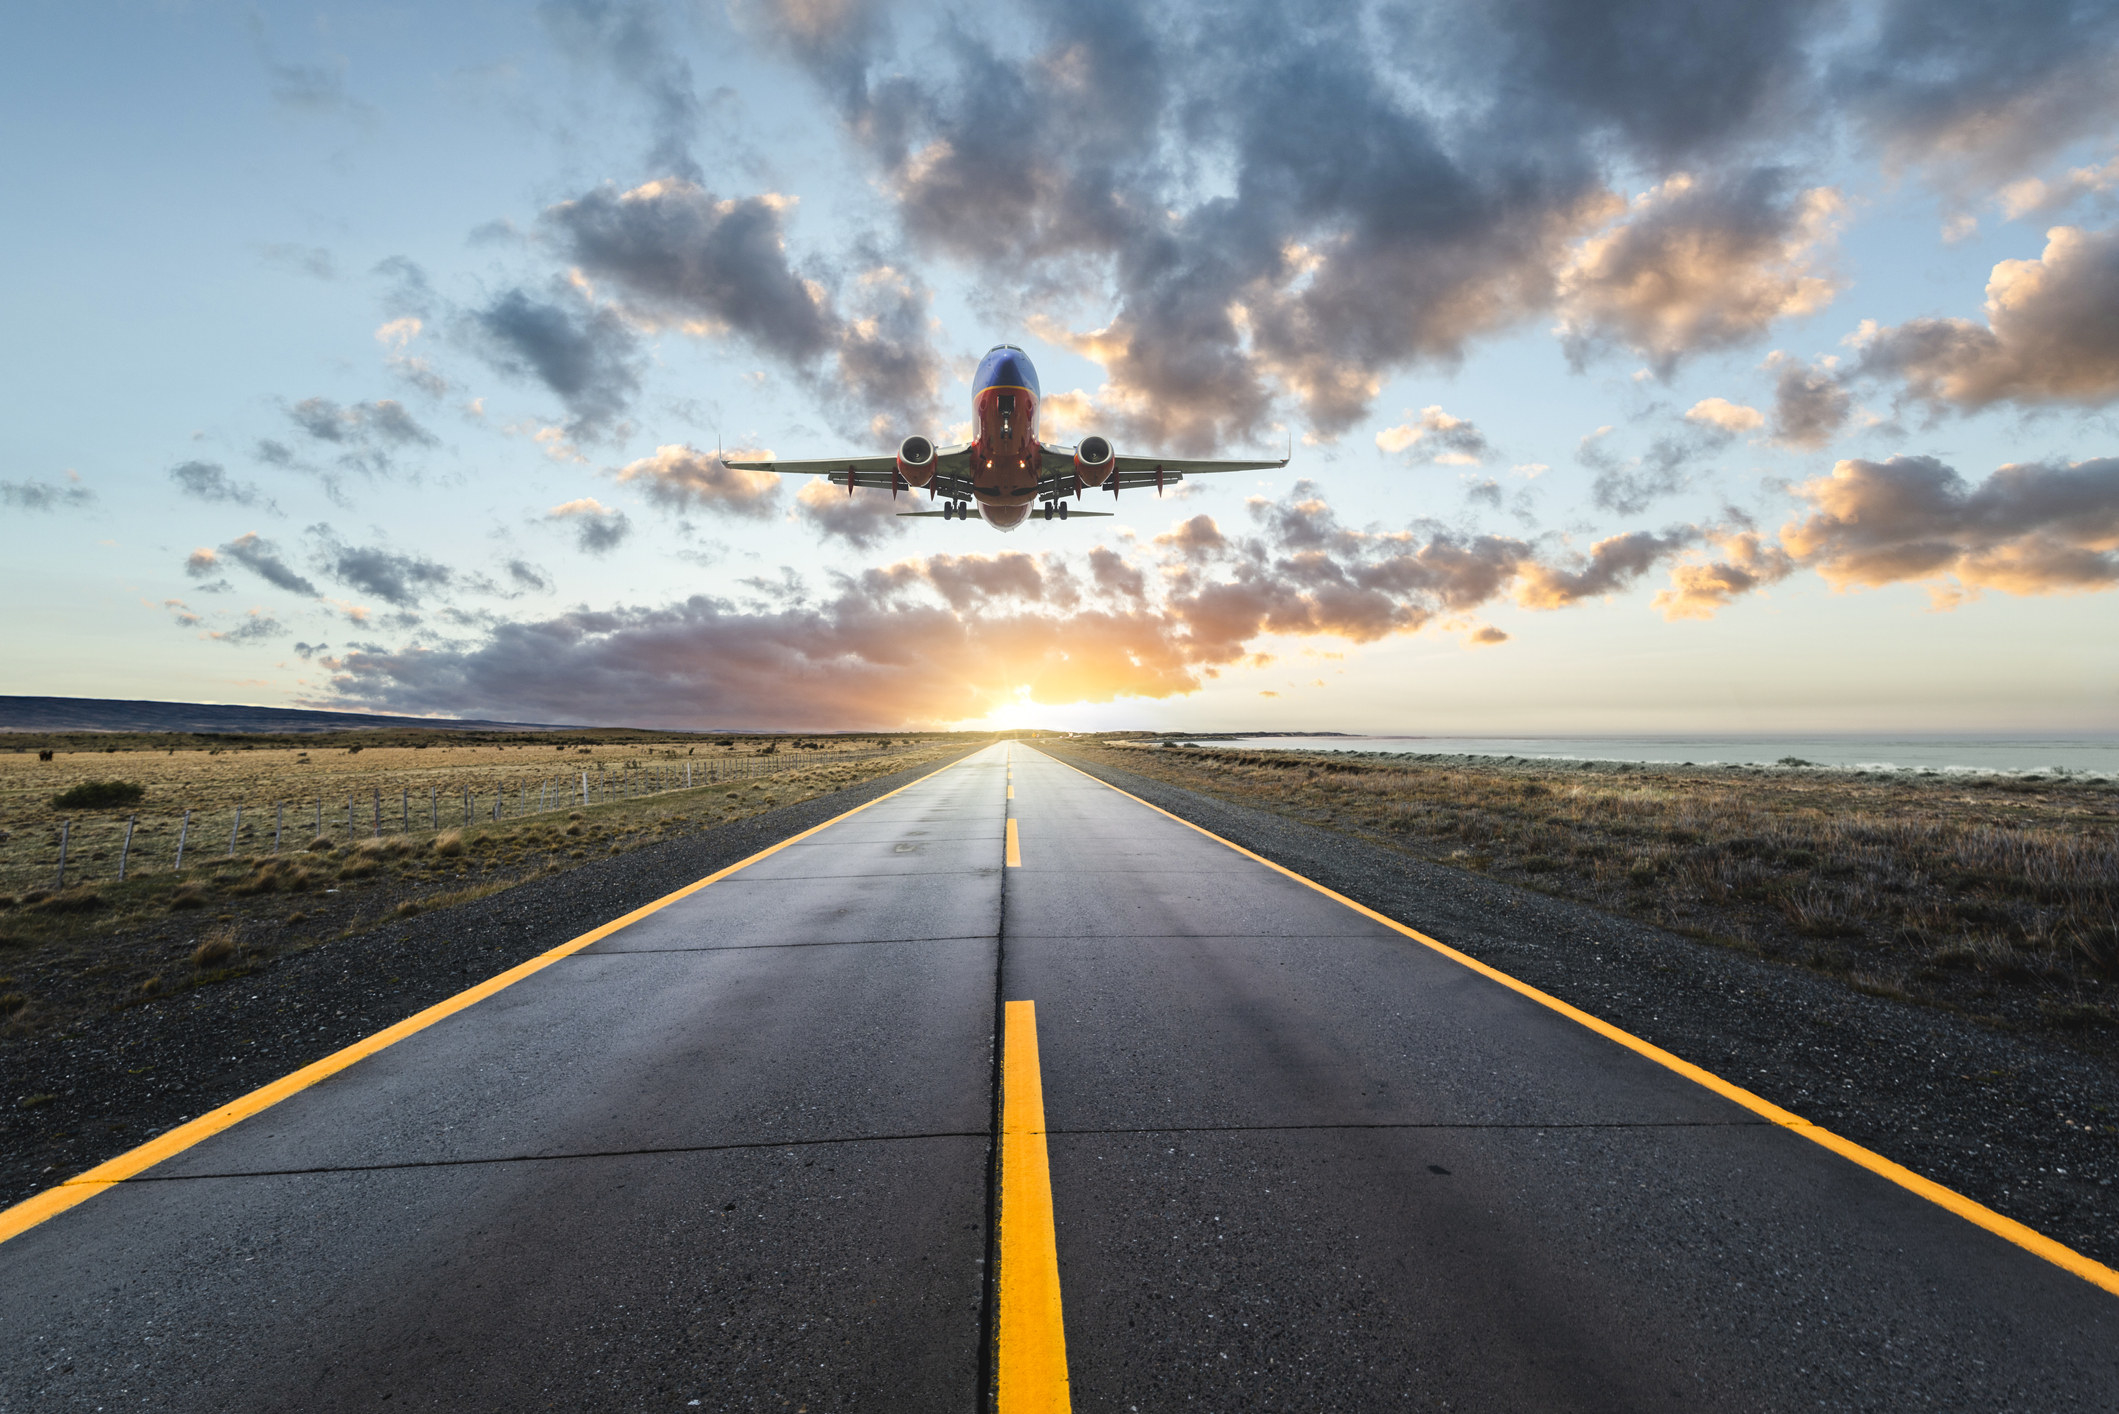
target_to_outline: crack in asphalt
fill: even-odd
[[[762,1140],[699,1145],[659,1146],[544,1154],[499,1155],[354,1164],[175,1174],[142,1174],[119,1181],[124,1184],[192,1182],[206,1180],[321,1175],[599,1159],[917,1141],[942,1139],[991,1138],[985,1131],[930,1131],[890,1134],[840,1136],[806,1139]]]

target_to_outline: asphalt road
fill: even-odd
[[[1035,1000],[1067,1359],[1075,1410],[2108,1409],[2119,1405],[2119,1299],[1330,899],[1021,745],[990,749],[715,883],[0,1245],[0,1409],[981,1409],[987,1384],[999,1004]],[[1012,816],[1022,864],[1002,862]]]

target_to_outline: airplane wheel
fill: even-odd
[[[954,501],[944,502],[943,513],[944,520],[951,520],[955,518],[955,505]]]
[[[1043,519],[1049,522],[1053,517],[1053,508],[1052,504],[1048,502],[1043,506],[1042,511]]]
[[[1063,501],[1058,504],[1058,510],[1059,518],[1064,521],[1068,519],[1069,511],[1067,503]]]

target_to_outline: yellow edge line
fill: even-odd
[[[161,1135],[141,1145],[0,1212],[0,1244],[358,1062],[490,996],[664,908],[763,859],[953,767],[955,761],[769,847],[573,939]]]
[[[2115,1295],[2119,1295],[2119,1272],[2049,1237],[1629,1033],[1300,874],[1054,757],[1048,758],[1374,920],[1760,1115],[1994,1234]]]
[[[1034,1003],[1024,1000],[1004,1003],[1003,1098],[998,1284],[997,1401],[999,1414],[1067,1414],[1071,1407]]]
[[[1022,861],[1016,817],[1010,816],[1006,822],[1005,865],[1009,867],[1020,867]]]

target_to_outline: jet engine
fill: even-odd
[[[896,471],[909,487],[925,487],[933,478],[936,468],[936,450],[930,439],[916,434],[904,438],[896,455]]]
[[[1100,435],[1091,435],[1082,439],[1075,451],[1073,473],[1084,486],[1100,487],[1109,479],[1115,466],[1115,452],[1111,443]]]

